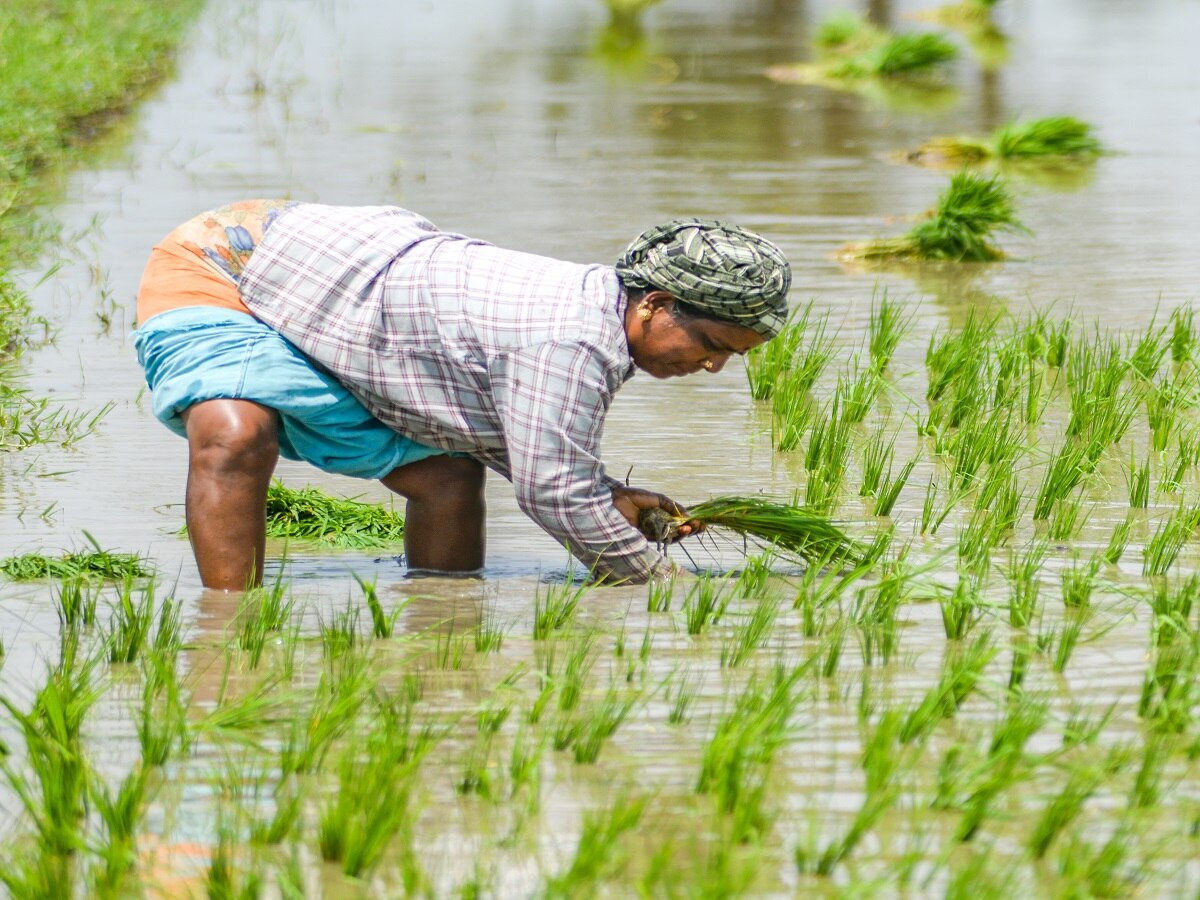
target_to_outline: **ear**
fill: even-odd
[[[645,293],[638,302],[638,308],[648,307],[653,312],[660,310],[670,311],[678,299],[670,293],[662,290],[655,289]]]

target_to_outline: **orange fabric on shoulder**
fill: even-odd
[[[229,279],[221,275],[193,250],[171,236],[153,248],[138,290],[136,316],[139,327],[155,315],[173,309],[200,306],[220,307],[250,314],[240,297],[237,286]]]

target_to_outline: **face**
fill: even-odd
[[[763,337],[746,327],[704,318],[678,318],[672,313],[676,298],[664,292],[651,291],[637,302],[630,304],[626,319],[626,330],[631,354],[636,366],[653,377],[662,379],[707,371],[714,374],[720,371],[732,355],[744,353],[765,341]]]

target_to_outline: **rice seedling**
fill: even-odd
[[[983,632],[969,646],[960,648],[944,665],[942,674],[937,684],[928,691],[919,704],[906,712],[900,731],[900,741],[905,745],[926,738],[942,719],[953,716],[964,699],[975,689],[986,667],[995,656],[996,652],[989,632]]]
[[[1117,565],[1122,557],[1130,539],[1132,524],[1131,519],[1127,517],[1115,526],[1112,533],[1108,544],[1100,557],[1105,563],[1111,566]]]
[[[672,575],[666,578],[656,579],[649,582],[648,586],[647,607],[647,612],[657,612],[662,613],[669,612],[673,601],[676,583],[676,578]]]
[[[677,532],[677,527],[689,518],[699,520],[709,531],[728,532],[770,548],[778,557],[811,563],[818,561],[829,563],[854,562],[862,557],[864,549],[827,518],[793,503],[784,503],[761,496],[721,496],[690,506],[686,516],[673,517],[661,510],[652,510],[640,518],[640,529],[653,539],[668,542]]]
[[[363,593],[371,617],[373,634],[376,638],[383,639],[390,638],[394,631],[396,621],[402,611],[402,607],[395,609],[390,613],[385,612],[379,598],[375,580],[367,582],[354,572],[355,579]]]
[[[1087,449],[1076,443],[1067,443],[1054,452],[1050,463],[1047,467],[1037,494],[1033,515],[1035,521],[1047,521],[1055,505],[1064,500],[1077,487],[1084,477],[1094,471],[1095,461],[1089,456]]]
[[[805,433],[809,428],[816,412],[816,407],[807,389],[802,389],[797,378],[784,377],[778,384],[772,396],[771,417],[771,435],[773,447],[780,452],[790,452],[800,445]]]
[[[767,595],[759,598],[753,609],[734,629],[730,639],[723,644],[721,652],[721,667],[739,667],[751,658],[771,633],[778,615],[778,600],[773,596]]]
[[[624,836],[638,827],[649,801],[647,797],[631,797],[622,795],[613,801],[612,805],[606,809],[585,814],[579,841],[574,857],[565,871],[548,879],[543,887],[546,898],[572,898],[595,892],[596,883],[619,871],[625,860],[625,855],[620,849],[620,843]]]
[[[562,630],[572,622],[580,604],[589,587],[586,581],[577,583],[574,568],[569,568],[564,582],[560,585],[545,585],[544,593],[540,585],[535,599],[533,634],[534,640],[546,640],[555,632]],[[680,525],[687,518],[680,518]]]
[[[1168,569],[1173,565],[1182,549],[1193,533],[1194,526],[1188,519],[1182,508],[1169,518],[1160,524],[1144,549],[1143,562],[1143,574],[1150,577],[1165,575]]]
[[[699,687],[698,682],[692,679],[686,670],[677,680],[673,680],[667,696],[671,701],[671,707],[668,713],[668,722],[672,725],[681,725],[687,723],[690,719],[690,712],[692,705],[696,699]]]
[[[1145,674],[1138,704],[1138,715],[1159,731],[1183,734],[1193,723],[1193,711],[1200,696],[1197,684],[1197,676],[1200,672],[1200,651],[1196,635],[1174,636],[1174,629],[1156,630],[1152,656],[1152,664]]]
[[[918,461],[915,456],[903,465],[897,474],[893,478],[890,463],[886,474],[882,479],[875,497],[875,503],[872,511],[875,516],[885,517],[890,515],[901,493]]]
[[[1070,542],[1077,537],[1092,515],[1092,508],[1085,509],[1081,497],[1070,497],[1061,500],[1054,505],[1047,526],[1047,534],[1051,540],[1058,542]]]
[[[780,380],[794,369],[803,349],[803,342],[812,326],[816,332],[810,341],[818,342],[822,340],[828,317],[823,317],[813,326],[814,305],[811,301],[803,309],[790,315],[787,324],[775,338],[750,350],[746,355],[746,371],[752,398],[756,400],[770,400]],[[807,393],[815,378],[799,382],[805,384],[800,393]]]
[[[595,764],[605,742],[614,734],[629,715],[639,699],[638,693],[623,694],[611,683],[603,698],[579,716],[579,727],[570,746],[576,764]]]
[[[956,46],[942,35],[931,33],[893,35],[878,45],[859,53],[834,62],[825,69],[825,77],[837,80],[855,80],[867,78],[890,78],[926,75],[956,58],[958,54]]]
[[[901,304],[889,300],[887,289],[885,288],[877,294],[873,294],[870,317],[868,324],[868,347],[872,370],[882,374],[887,368],[900,342],[911,328],[915,317],[915,311],[911,311]]]
[[[857,357],[853,364],[855,374],[839,378],[836,391],[840,398],[842,420],[849,424],[861,424],[870,412],[883,386],[882,375],[872,366],[859,369]]]
[[[1041,583],[1039,576],[1048,554],[1049,544],[1044,538],[1031,543],[1022,556],[1011,555],[1006,572],[1011,588],[1009,603],[1009,624],[1014,628],[1028,628],[1033,622],[1038,613],[1038,601]]]
[[[55,607],[61,627],[68,628],[91,627],[95,622],[97,604],[99,595],[94,582],[90,582],[84,578],[72,576],[62,579],[60,587],[54,594]]]
[[[466,756],[461,775],[456,780],[454,786],[456,793],[464,796],[473,794],[486,798],[492,798],[492,772],[494,767],[491,760],[494,740],[494,732],[480,728],[477,733],[474,741]]]
[[[558,708],[562,711],[568,711],[575,708],[585,693],[588,677],[597,659],[595,648],[598,634],[593,630],[584,633],[573,640],[569,648],[562,675],[557,686]]]
[[[1094,126],[1070,116],[1055,116],[1021,122],[1011,121],[997,129],[988,137],[957,136],[935,138],[907,155],[910,160],[939,160],[963,164],[995,159],[1044,159],[1048,157],[1092,159],[1106,151],[1103,145],[1094,135]]]
[[[100,838],[93,851],[99,858],[100,864],[95,870],[89,887],[95,896],[114,897],[125,895],[135,886],[135,871],[138,863],[137,842],[139,827],[144,817],[146,806],[152,798],[153,792],[145,769],[137,767],[124,778],[115,793],[97,779],[93,779],[90,796],[102,827]]]
[[[213,849],[205,876],[205,894],[212,900],[251,900],[260,896],[263,890],[262,875],[256,864],[247,871],[239,867],[238,851],[241,841],[236,824],[229,820],[229,814],[222,811],[218,820],[216,845]]]
[[[147,664],[151,674],[143,680],[142,702],[134,722],[141,750],[141,762],[144,767],[161,767],[177,752],[189,746],[188,705],[173,671],[161,660],[153,659]]]
[[[1050,642],[1054,649],[1051,669],[1056,673],[1060,674],[1064,672],[1079,642],[1084,628],[1091,618],[1091,612],[1087,607],[1070,612],[1065,616],[1061,626],[1052,630]]]
[[[468,644],[474,639],[472,635],[461,634],[456,632],[453,617],[447,621],[445,629],[438,629],[436,633],[436,643],[434,651],[434,661],[436,668],[445,671],[462,671],[466,666]]]
[[[1099,897],[1134,896],[1149,873],[1150,865],[1146,862],[1137,863],[1130,859],[1138,839],[1138,827],[1122,819],[1106,841],[1097,846],[1088,843],[1081,835],[1074,833],[1067,835],[1056,857],[1059,878],[1067,885],[1066,889]]]
[[[1108,757],[1101,765],[1080,765],[1071,769],[1062,790],[1049,801],[1035,823],[1028,840],[1028,847],[1034,859],[1042,859],[1058,835],[1078,817],[1087,801],[1111,773],[1119,755],[1111,751]]]
[[[728,607],[731,597],[725,593],[725,585],[716,581],[711,575],[702,575],[692,586],[685,599],[683,607],[688,635],[698,635],[711,625],[715,624],[721,619]]]
[[[958,580],[953,590],[939,592],[939,605],[946,638],[955,641],[963,639],[981,619],[985,605],[978,583],[970,577],[963,575]]]
[[[322,615],[318,616],[320,640],[323,652],[326,658],[332,660],[350,653],[361,645],[361,637],[359,631],[359,608],[350,601],[345,609],[333,613],[327,618]]]
[[[995,232],[1002,230],[1029,232],[1017,217],[1011,193],[1005,183],[997,177],[985,178],[968,172],[954,175],[927,218],[903,236],[847,245],[839,251],[839,258],[852,261],[911,260],[942,260],[960,262],[984,262],[1004,259],[1004,253],[990,242]]]
[[[282,635],[293,614],[295,601],[287,592],[280,576],[270,586],[247,591],[241,599],[235,621],[237,632],[237,646],[246,656],[251,670],[258,667],[267,642],[272,636]]]
[[[1128,489],[1130,507],[1136,509],[1144,509],[1148,507],[1150,478],[1150,459],[1148,455],[1141,467],[1137,465],[1131,448],[1130,463],[1125,472]]]
[[[752,598],[761,597],[770,592],[773,557],[772,549],[769,547],[761,554],[747,558],[746,563],[738,574],[732,588],[734,596],[742,598]]]
[[[1197,340],[1195,325],[1195,314],[1191,306],[1185,304],[1172,310],[1169,320],[1171,334],[1169,343],[1172,362],[1179,365],[1192,360]]]
[[[874,46],[886,39],[886,33],[869,22],[866,18],[847,10],[840,10],[829,13],[818,25],[814,35],[814,45],[823,51],[844,52]]]
[[[268,488],[267,505],[267,535],[273,538],[307,541],[327,546],[349,549],[379,549],[401,545],[403,541],[404,525],[402,517],[393,511],[374,504],[333,497],[315,488],[292,489],[275,480]]]
[[[482,603],[478,609],[476,617],[476,625],[474,633],[474,646],[477,654],[497,653],[501,650],[506,634],[506,628],[499,622],[494,604]]]
[[[1063,603],[1069,609],[1087,609],[1090,605],[1091,596],[1096,584],[1096,577],[1099,571],[1101,560],[1098,556],[1088,561],[1085,565],[1080,565],[1077,560],[1070,569],[1064,569],[1061,574],[1062,594]]]

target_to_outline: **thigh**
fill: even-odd
[[[485,482],[486,468],[479,462],[467,456],[442,454],[398,467],[380,479],[383,484],[393,491],[411,500],[422,500],[441,495],[470,493],[481,491]]]

